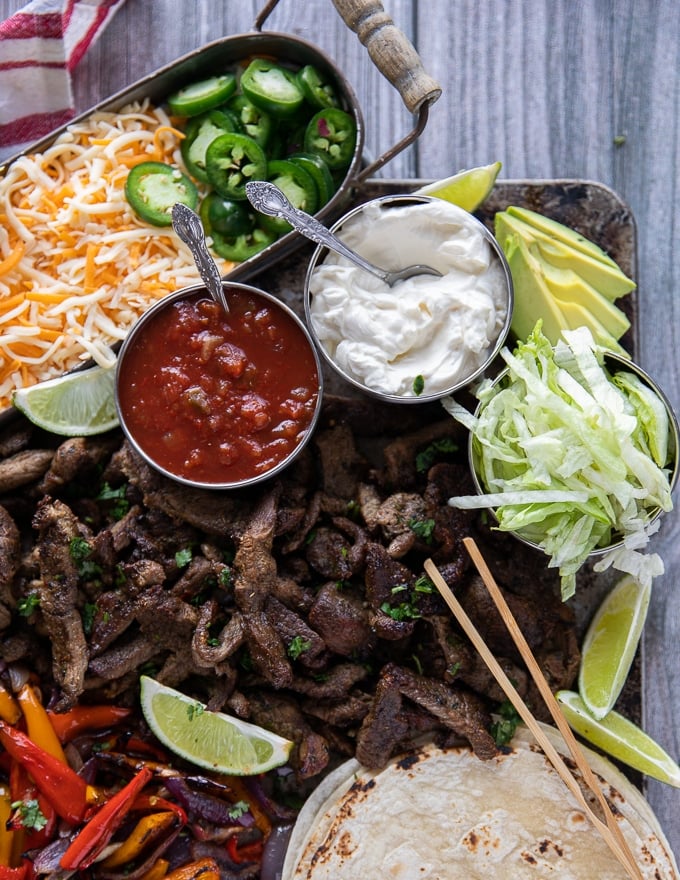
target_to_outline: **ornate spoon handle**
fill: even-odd
[[[172,209],[172,221],[174,230],[191,251],[194,260],[203,281],[213,299],[221,305],[227,313],[229,310],[218,267],[207,249],[203,227],[198,215],[187,206],[181,203],[175,203]]]

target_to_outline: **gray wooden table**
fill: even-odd
[[[636,218],[638,235],[640,364],[664,387],[676,411],[680,411],[680,368],[678,322],[680,318],[680,172],[680,2],[671,0],[456,0],[384,0],[384,8],[417,47],[426,68],[444,89],[420,140],[383,169],[385,177],[443,178],[462,168],[502,160],[502,178],[580,178],[606,183],[628,202]],[[179,56],[216,38],[250,30],[262,5],[252,0],[128,0],[73,74],[77,110],[82,111]],[[265,28],[302,37],[326,51],[343,70],[356,91],[366,120],[368,155],[379,155],[409,131],[412,120],[393,87],[375,70],[357,39],[343,24],[329,0],[280,0]],[[680,748],[680,516],[668,515],[654,544],[666,562],[666,575],[656,581],[644,638],[643,725],[677,760]],[[676,853],[680,854],[680,792],[651,781],[646,790]],[[0,0],[0,19],[22,7],[22,0]]]

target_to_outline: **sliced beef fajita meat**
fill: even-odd
[[[217,601],[211,600],[202,604],[199,610],[199,617],[192,638],[191,646],[193,659],[197,666],[204,667],[209,667],[221,662],[230,657],[242,646],[246,638],[246,634],[241,613],[236,612],[230,616],[227,622],[222,625],[216,635],[212,635],[219,619],[219,607]]]
[[[49,449],[27,449],[15,453],[8,457],[0,460],[0,494],[8,493],[37,481],[42,477],[49,467],[54,455],[54,451]]]
[[[345,587],[334,581],[323,585],[317,594],[309,613],[309,623],[319,634],[330,651],[344,657],[366,657],[376,642],[375,634],[371,628],[367,611],[362,598],[350,585]]]
[[[295,743],[295,748],[291,758],[291,763],[299,777],[303,779],[314,777],[323,771],[328,766],[329,754],[327,741],[313,730],[302,713],[296,701],[289,697],[261,689],[249,695],[250,720],[259,725],[273,731]]]
[[[415,575],[405,566],[390,557],[386,548],[376,542],[370,542],[367,547],[365,577],[366,598],[369,610],[369,625],[379,638],[392,641],[406,638],[412,634],[415,626],[415,616],[406,610],[408,603],[405,598],[415,580]]]
[[[322,700],[341,700],[351,692],[354,686],[368,677],[368,671],[366,667],[357,663],[341,663],[327,669],[324,674],[313,678],[296,676],[291,685],[291,689],[299,693]]]
[[[115,454],[112,464],[113,470],[125,476],[141,493],[147,507],[159,509],[169,516],[185,522],[212,535],[235,536],[242,528],[244,519],[248,517],[252,504],[247,497],[240,494],[227,495],[206,490],[193,489],[167,479],[145,464],[128,444],[124,443],[120,450]]]
[[[0,630],[4,630],[11,622],[12,611],[15,606],[15,598],[12,591],[13,582],[21,560],[21,539],[20,532],[13,518],[5,508],[0,505]]]
[[[367,469],[367,463],[357,448],[354,436],[350,428],[345,423],[339,423],[330,429],[317,432],[314,439],[314,444],[319,454],[321,474],[321,487],[323,493],[331,498],[347,501],[355,498],[358,482]]]
[[[293,657],[303,667],[310,669],[318,669],[323,660],[326,650],[326,646],[321,636],[296,612],[288,608],[273,596],[269,596],[266,602],[265,611],[267,617],[281,638],[289,656]]]
[[[482,699],[467,688],[451,685],[417,674],[406,668],[390,662],[381,671],[381,680],[377,688],[373,706],[364,721],[357,737],[357,757],[363,763],[379,761],[377,765],[373,763],[367,766],[384,766],[392,755],[395,747],[408,734],[408,725],[404,716],[400,715],[402,698],[406,698],[434,717],[444,728],[448,728],[469,742],[478,757],[488,759],[497,754],[497,747],[488,730],[492,720]],[[379,745],[382,737],[384,750],[381,755]]]
[[[237,548],[233,563],[235,599],[240,610],[246,613],[261,611],[268,597],[274,590],[274,584],[278,577],[277,565],[272,552],[276,521],[276,508],[279,491],[276,487],[261,497],[249,520],[238,537]]]
[[[268,683],[277,689],[288,687],[292,683],[293,675],[291,666],[284,643],[273,624],[264,612],[256,611],[251,611],[243,614],[245,641],[250,658],[255,669],[264,679]]]
[[[63,709],[72,706],[83,691],[85,675],[89,657],[89,649],[84,635],[81,615],[77,606],[79,599],[79,573],[73,550],[73,542],[86,541],[89,535],[67,505],[46,495],[37,507],[33,523],[36,531],[40,572],[39,593],[40,612],[51,641],[54,679],[60,691],[56,708]]]
[[[465,448],[466,436],[464,429],[450,418],[426,425],[418,430],[403,435],[386,445],[384,452],[384,465],[378,476],[379,483],[389,490],[399,489],[407,492],[417,486],[428,466],[435,461],[437,457],[459,448]]]
[[[107,460],[120,445],[120,436],[114,432],[102,436],[69,438],[65,440],[57,447],[48,469],[39,485],[38,490],[46,494],[56,494],[63,486],[93,473],[96,468],[103,462]]]

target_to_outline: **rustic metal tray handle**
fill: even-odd
[[[360,41],[366,48],[371,59],[377,68],[398,91],[407,109],[416,114],[424,103],[431,104],[439,98],[442,90],[438,83],[425,72],[420,57],[411,42],[395,24],[379,0],[331,0],[346,25],[357,34]]]
[[[345,23],[358,37],[367,50],[375,66],[398,91],[406,107],[415,117],[413,129],[401,140],[354,176],[355,183],[360,183],[368,178],[417,139],[425,128],[428,117],[430,105],[440,97],[442,90],[439,84],[425,72],[420,58],[414,46],[385,11],[380,0],[332,0],[337,11]],[[268,0],[253,24],[256,30],[261,30],[266,20],[280,0]]]

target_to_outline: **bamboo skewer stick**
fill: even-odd
[[[585,798],[583,791],[564,761],[544,732],[526,704],[511,682],[480,634],[444,580],[437,568],[431,560],[427,560],[423,566],[464,631],[477,650],[510,701],[563,781],[614,855],[632,880],[644,880],[641,871],[586,759],[569,729],[565,740],[586,783],[598,799],[606,821],[599,818]],[[561,732],[563,725],[568,726],[533,655],[479,551],[474,541],[466,538],[464,543],[499,610]],[[498,605],[497,594],[503,603]],[[558,723],[555,713],[561,718]]]

